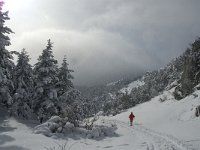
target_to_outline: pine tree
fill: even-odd
[[[74,71],[68,68],[69,63],[68,65],[66,57],[66,55],[63,60],[62,66],[59,69],[59,75],[58,73],[59,83],[58,81],[57,86],[59,101],[58,106],[59,104],[61,111],[61,115],[63,115],[63,117],[67,117],[69,122],[73,123],[75,125],[73,126],[78,126],[80,119],[81,121],[84,117],[88,116],[88,106],[89,106],[85,99],[82,97],[80,92],[74,88],[74,86],[71,80],[74,78],[71,74]]]
[[[200,36],[199,38],[195,40],[195,41],[192,45],[192,54],[193,52],[192,57],[192,67],[194,74],[194,85],[197,85],[200,81]]]
[[[13,33],[11,29],[6,26],[5,25],[5,21],[10,19],[8,16],[8,12],[4,12],[6,13],[0,11],[0,102],[6,105],[7,107],[11,105],[12,103],[12,93],[14,88],[12,80],[12,71],[14,67],[14,63],[12,61],[13,58],[11,54],[5,47],[10,45],[10,39],[7,34]],[[2,3],[1,2],[0,6],[1,9]]]
[[[47,48],[43,50],[42,55],[39,56],[38,61],[35,65],[34,72],[36,76],[35,81],[36,85],[35,86],[34,100],[32,105],[34,110],[39,116],[40,117],[42,116],[47,119],[48,118],[58,113],[57,104],[57,94],[56,87],[55,87],[58,81],[57,75],[58,69],[57,64],[57,60],[55,60],[53,55],[52,52],[52,44],[50,40],[49,39],[46,47]]]
[[[31,107],[33,87],[33,72],[32,67],[29,63],[30,58],[29,57],[29,56],[25,50],[24,48],[18,55],[18,57],[17,64],[15,69],[14,78],[15,92],[13,97],[14,103],[12,107],[12,112],[17,116],[19,116],[27,119],[33,117]]]
[[[200,80],[200,44],[200,38],[197,39],[193,42],[195,43],[192,43],[190,48],[187,49],[183,56],[184,60],[183,72],[181,77],[180,84],[176,89],[175,92],[175,98],[177,99],[181,99],[185,97],[193,92],[193,88],[197,85],[199,84]]]
[[[75,125],[73,126],[78,126],[78,121],[83,119],[84,115],[84,114],[86,111],[85,107],[85,103],[82,102],[84,102],[80,92],[78,90],[74,89],[69,89],[71,90],[66,91],[59,99],[61,103],[60,102],[61,106],[62,112],[63,117],[67,117],[69,122],[73,123]]]
[[[66,55],[63,60],[62,66],[59,69],[59,73],[58,75],[59,81],[57,85],[58,89],[59,88],[58,92],[58,96],[61,96],[62,95],[69,90],[73,88],[74,88],[73,84],[71,80],[71,79],[75,78],[71,75],[71,72],[75,72],[74,71],[68,68],[69,63],[68,65],[66,57]]]

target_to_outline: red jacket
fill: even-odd
[[[135,117],[133,113],[131,111],[131,114],[129,116],[130,121],[134,121],[133,120]]]

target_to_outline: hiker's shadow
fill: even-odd
[[[14,141],[15,139],[7,135],[0,135],[0,145],[2,145],[8,142]]]
[[[8,146],[4,146],[4,144],[9,144],[7,143],[15,141],[15,138],[12,137],[3,133],[7,132],[11,132],[15,130],[16,128],[11,126],[9,123],[8,117],[6,115],[2,115],[0,118],[0,150],[30,150],[19,146],[12,145]]]
[[[9,146],[1,147],[0,145],[0,150],[28,150],[30,149],[22,148],[24,147],[14,146]]]
[[[1,120],[0,125],[0,134],[4,132],[7,132],[12,131],[16,129],[15,127],[12,127],[9,125],[9,121],[6,119],[2,120],[0,119]]]
[[[10,146],[2,146],[5,144],[16,140],[12,137],[7,135],[0,135],[0,150],[30,150],[19,146],[16,146],[12,145]]]

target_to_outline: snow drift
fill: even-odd
[[[84,124],[79,127],[74,127],[74,125],[72,123],[68,122],[67,118],[61,118],[58,116],[54,116],[49,119],[49,120],[42,124],[35,127],[34,129],[34,133],[37,134],[42,134],[49,137],[52,136],[58,136],[73,134],[77,134],[84,138],[97,139],[97,138],[109,136],[109,137],[114,136],[116,135],[115,131],[117,130],[117,125],[112,122],[110,122],[104,119],[101,119],[95,122],[94,123],[91,127],[87,129],[86,125]]]

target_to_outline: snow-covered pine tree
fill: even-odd
[[[59,98],[62,110],[62,113],[63,117],[67,117],[69,122],[73,123],[75,125],[73,126],[78,126],[79,123],[77,123],[85,117],[85,113],[87,113],[87,108],[84,107],[88,104],[84,103],[84,100],[79,91],[73,88],[71,89],[67,91],[61,96]]]
[[[200,36],[199,38],[195,40],[195,41],[192,45],[192,54],[193,52],[192,57],[192,67],[194,74],[194,85],[196,85],[200,83]]]
[[[12,107],[12,111],[14,115],[28,119],[32,118],[33,116],[32,110],[31,109],[32,95],[34,83],[33,78],[33,72],[32,67],[29,63],[30,58],[29,57],[29,56],[25,50],[24,48],[19,54],[18,52],[18,57],[17,64],[15,68],[14,75],[14,81],[15,89],[13,99],[14,102]]]
[[[34,72],[36,77],[35,78],[35,84],[34,100],[32,106],[34,110],[34,112],[40,117],[44,117],[42,118],[47,119],[53,115],[59,114],[58,113],[59,109],[58,111],[57,104],[58,103],[57,94],[56,85],[58,81],[57,72],[58,74],[57,60],[55,60],[53,55],[52,52],[52,44],[49,38],[46,48],[46,50],[45,48],[40,56],[39,55],[38,61],[35,65]]]
[[[176,87],[174,94],[176,99],[180,99],[179,100],[185,97],[193,92],[193,88],[197,85],[199,84],[200,80],[200,70],[199,72],[200,66],[200,38],[197,38],[191,45],[191,47],[186,50],[183,56],[184,61],[183,72],[181,77],[179,86]]]
[[[69,122],[73,123],[75,125],[73,126],[78,126],[78,121],[82,119],[87,115],[88,115],[88,104],[84,98],[82,97],[80,92],[76,89],[75,89],[73,84],[71,80],[74,78],[71,74],[74,71],[68,68],[69,63],[68,65],[66,57],[66,55],[63,60],[63,62],[60,68],[59,67],[58,79],[59,77],[59,82],[56,84],[57,88],[59,101],[58,106],[59,104],[61,111],[61,115],[62,113],[63,117],[67,117]]]
[[[0,103],[2,103],[6,105],[7,107],[11,105],[12,103],[12,93],[14,88],[12,78],[12,71],[14,67],[14,63],[12,61],[13,58],[11,54],[5,47],[10,45],[10,39],[7,34],[13,33],[11,29],[6,26],[5,25],[5,21],[10,19],[8,16],[8,12],[1,12],[0,10]],[[2,2],[0,7],[1,9],[2,4]]]
[[[66,55],[63,60],[63,62],[60,68],[59,67],[58,79],[59,77],[59,82],[57,83],[58,91],[58,96],[61,96],[62,95],[69,90],[73,88],[74,88],[74,86],[71,80],[75,78],[71,75],[72,71],[73,73],[74,71],[68,68],[68,65]]]

